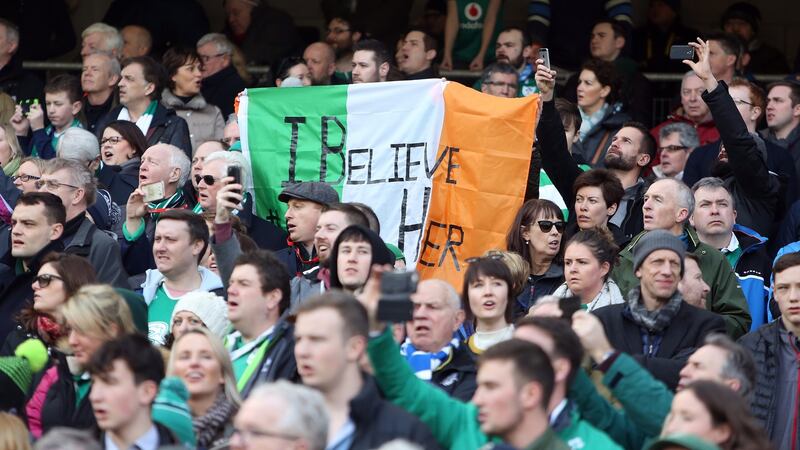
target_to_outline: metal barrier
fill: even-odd
[[[23,61],[23,68],[30,70],[44,71],[51,70],[81,71],[82,67],[82,63],[40,61]],[[679,73],[642,73],[645,77],[654,82],[663,81],[670,82],[681,81],[683,74]],[[447,78],[470,79],[476,79],[480,77],[481,72],[477,72],[465,70],[440,71],[441,76]],[[784,79],[786,75],[763,74],[761,75],[756,75],[756,79],[763,82],[767,82],[778,81]],[[258,75],[266,74],[270,72],[270,66],[248,66],[247,69],[251,74]],[[564,70],[559,70],[559,81],[566,80],[572,73]]]

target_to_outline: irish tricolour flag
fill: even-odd
[[[398,246],[404,253],[410,266],[415,264],[423,277],[437,277],[450,280],[458,289],[466,259],[492,248],[504,249],[505,235],[524,197],[538,109],[536,96],[514,99],[491,97],[454,82],[432,79],[428,80],[317,87],[249,89],[241,98],[238,112],[244,152],[252,164],[256,214],[284,225],[285,205],[276,199],[287,182],[322,181],[329,183],[339,192],[342,201],[362,202],[372,207],[380,218],[382,239]]]

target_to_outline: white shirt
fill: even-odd
[[[104,449],[109,450],[158,450],[160,442],[159,441],[158,431],[155,425],[151,425],[150,429],[145,434],[141,436],[127,449],[119,449],[113,441],[109,433],[105,433],[104,440]]]

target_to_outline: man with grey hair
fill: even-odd
[[[7,19],[0,18],[0,91],[7,93],[17,102],[28,101],[38,99],[40,104],[44,104],[43,82],[37,77],[22,68],[21,58],[15,57],[19,49],[20,39],[19,27]]]
[[[678,180],[682,180],[684,168],[691,152],[699,145],[698,137],[695,128],[688,124],[679,122],[668,124],[660,129],[658,141],[659,145],[658,152],[661,163],[657,166],[653,166],[653,173],[659,178],[673,178]]]
[[[248,234],[260,248],[276,251],[286,247],[286,234],[273,223],[255,216],[252,212],[253,200],[251,195],[247,192],[251,187],[250,165],[241,152],[217,151],[206,157],[199,174],[195,176],[198,193],[198,202],[194,208],[194,212],[217,211],[217,194],[222,186],[226,184],[223,179],[228,176],[228,168],[237,167],[241,175],[240,183],[245,189],[245,198],[242,203],[242,209],[231,212],[238,216],[240,221],[248,230]]]
[[[719,250],[701,241],[696,232],[688,223],[695,207],[693,193],[684,183],[673,179],[662,179],[653,183],[647,190],[644,196],[643,213],[644,231],[635,237],[619,254],[619,262],[614,268],[611,276],[623,292],[629,291],[639,284],[634,267],[634,255],[640,240],[650,232],[656,230],[665,230],[675,236],[679,237],[686,250],[697,256],[704,280],[711,289],[707,302],[706,309],[719,314],[725,319],[728,334],[735,339],[749,331],[751,320],[746,301],[737,279],[725,257]]]
[[[81,56],[84,57],[92,53],[103,52],[108,54],[113,57],[118,59],[122,57],[123,41],[122,37],[117,29],[107,24],[100,22],[96,22],[84,29],[81,35],[82,39],[81,46]]]
[[[329,415],[322,396],[317,390],[283,380],[264,384],[256,388],[242,404],[233,422],[234,432],[230,439],[231,450],[267,450],[288,448],[289,443],[295,444],[294,448],[304,448],[310,450],[325,450],[328,437],[328,427]]]
[[[233,112],[233,105],[237,94],[241,92],[247,87],[245,82],[236,70],[232,63],[233,45],[226,36],[220,33],[210,33],[203,36],[197,43],[197,51],[201,60],[203,81],[201,89],[201,93],[207,102],[219,107],[225,118]]]
[[[668,116],[666,120],[652,129],[651,133],[656,140],[659,140],[660,129],[665,126],[672,123],[686,123],[695,128],[697,132],[699,141],[699,145],[705,145],[718,139],[719,134],[714,121],[706,104],[703,100],[701,96],[704,89],[703,82],[694,71],[687,71],[682,78],[680,92],[681,106]]]
[[[115,88],[120,79],[121,68],[118,60],[105,52],[96,52],[86,55],[83,59],[81,78],[81,87],[86,94],[83,100],[83,108],[87,121],[87,129],[94,133],[101,130],[95,130],[96,125],[100,118],[107,114],[116,104]]]
[[[127,25],[121,29],[120,33],[123,39],[122,58],[127,58],[141,56],[145,56],[151,53],[152,45],[152,37],[149,31],[144,27],[137,25]]]
[[[34,447],[35,450],[101,450],[101,446],[90,433],[89,431],[63,427],[55,427],[43,435],[36,443]]]
[[[139,187],[132,192],[125,208],[125,221],[122,228],[122,233],[124,237],[123,260],[126,269],[132,276],[143,273],[148,269],[156,267],[152,255],[152,246],[157,220],[162,212],[173,209],[187,209],[187,200],[181,187],[188,181],[191,163],[182,149],[169,144],[159,143],[148,148],[142,156],[139,172]],[[145,201],[145,192],[157,192],[161,198]]]
[[[517,97],[519,86],[519,75],[516,69],[508,63],[501,62],[497,62],[488,66],[483,72],[481,79],[481,92],[500,97],[513,98]]]
[[[453,397],[466,402],[471,399],[477,387],[476,380],[477,371],[475,362],[467,345],[463,344],[457,333],[465,318],[460,298],[451,285],[439,279],[430,279],[419,282],[416,293],[411,296],[414,307],[412,320],[405,324],[407,337],[401,348],[401,352],[418,378],[428,381],[439,387]]]
[[[707,177],[698,181],[692,188],[694,194],[696,206],[690,221],[701,241],[721,251],[735,272],[746,298],[752,320],[751,332],[767,322],[769,292],[768,288],[771,269],[771,262],[766,249],[767,239],[750,229],[739,224],[737,209],[738,203],[723,180],[719,178]]]
[[[66,221],[61,239],[65,248],[65,252],[85,257],[94,267],[99,282],[111,284],[117,287],[128,287],[126,274],[121,263],[120,249],[116,236],[97,227],[87,213],[88,206],[94,204],[97,193],[96,182],[92,174],[86,166],[75,160],[56,158],[47,162],[41,176],[36,185],[40,191],[52,193],[60,198],[66,210]]]

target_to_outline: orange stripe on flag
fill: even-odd
[[[432,196],[417,268],[422,279],[437,278],[447,280],[460,292],[466,259],[481,255],[488,249],[505,249],[505,236],[524,198],[538,110],[538,95],[514,99],[500,98],[481,93],[457,83],[451,82],[444,88],[445,114],[437,156],[441,161],[433,176]]]

